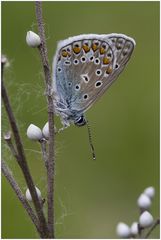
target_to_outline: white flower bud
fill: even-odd
[[[5,133],[4,134],[4,140],[8,141],[11,140],[11,132],[9,131]]]
[[[146,212],[143,212],[140,216],[139,220],[140,226],[144,228],[149,227],[153,224],[153,217],[148,211],[144,211]]]
[[[28,188],[26,191],[26,198],[28,201],[32,201],[32,197]],[[41,192],[35,185],[35,189],[39,199],[41,199]]]
[[[128,225],[122,222],[118,223],[116,230],[117,235],[121,238],[128,238],[130,235],[130,229]]]
[[[138,223],[137,222],[133,222],[130,229],[131,230],[131,234],[134,236],[136,236],[138,233]]]
[[[8,60],[6,56],[5,55],[1,55],[1,65],[2,63],[5,67],[9,67],[10,65]]]
[[[139,197],[137,201],[138,206],[142,209],[148,209],[151,205],[151,200],[146,194],[142,193]]]
[[[43,138],[41,129],[33,124],[30,124],[27,130],[27,135],[29,139],[37,141],[42,139]]]
[[[153,198],[155,194],[155,190],[154,187],[150,186],[152,187],[149,187],[144,190],[144,194],[145,194],[150,198],[152,199]]]
[[[34,47],[38,47],[40,45],[41,41],[39,35],[38,35],[32,31],[28,31],[26,37],[26,41],[27,45],[34,48]]]
[[[44,126],[42,130],[43,136],[47,139],[49,139],[49,123],[47,122]]]

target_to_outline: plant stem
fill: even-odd
[[[41,41],[41,43],[39,47],[40,54],[43,66],[45,78],[46,86],[47,97],[48,111],[49,132],[49,144],[48,157],[47,164],[48,168],[47,171],[48,191],[47,201],[48,203],[48,222],[49,234],[50,238],[54,238],[54,174],[55,166],[54,168],[55,162],[54,139],[55,139],[54,130],[54,109],[52,87],[52,81],[49,64],[47,50],[46,43],[44,26],[42,12],[42,4],[40,1],[36,1],[35,5],[36,9],[36,15],[38,26],[38,30]]]
[[[10,184],[12,188],[22,204],[32,221],[41,237],[41,232],[39,222],[36,216],[33,211],[33,210],[25,198],[19,186],[16,181],[12,175],[12,174],[10,170],[4,161],[2,159],[1,164],[2,172],[4,176],[5,176],[7,180]]]
[[[48,169],[48,166],[47,168],[48,165],[47,166],[48,163],[48,157],[46,147],[46,140],[41,140],[40,142],[42,154],[44,163],[45,163],[46,169]]]
[[[18,161],[19,161],[19,157],[15,148],[14,144],[12,142],[11,137],[11,133],[10,132],[6,132],[8,133],[4,134],[4,139],[6,142],[12,154],[16,159]]]
[[[139,223],[138,224],[138,235],[140,240],[142,237],[142,232],[143,228],[141,227]]]
[[[160,219],[157,219],[152,226],[145,236],[144,239],[147,239],[155,228],[156,228],[156,226],[160,224]]]
[[[23,144],[22,143],[19,132],[16,122],[10,103],[9,99],[3,80],[3,75],[4,65],[2,62],[1,64],[2,76],[1,74],[2,81],[1,85],[2,97],[3,101],[8,117],[12,130],[15,141],[18,156],[17,161],[22,171],[28,187],[32,197],[33,201],[40,223],[41,234],[43,238],[47,238],[48,236],[48,230],[46,222],[42,208],[41,204],[39,200],[36,192],[34,183],[28,167],[28,166],[24,152]]]

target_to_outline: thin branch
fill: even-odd
[[[43,159],[47,170],[49,168],[47,167],[48,165],[47,166],[48,162],[48,158],[46,146],[46,139],[45,141],[44,139],[40,141],[41,148]]]
[[[12,175],[11,171],[10,170],[4,161],[2,159],[1,164],[1,166],[3,175],[4,175],[14,191],[20,201],[28,214],[36,228],[40,235],[41,237],[41,232],[38,219],[37,218],[33,211],[33,210],[28,203],[23,194],[19,186],[16,181]]]
[[[142,232],[143,228],[141,227],[139,223],[138,224],[138,236],[140,240],[142,237]]]
[[[14,145],[11,139],[11,132],[10,131],[4,134],[4,139],[6,142],[12,154],[16,159],[18,161],[19,161],[19,157],[16,150]]]
[[[30,191],[33,201],[35,207],[40,223],[41,234],[43,238],[47,238],[48,236],[48,230],[46,222],[42,208],[41,204],[39,200],[36,192],[34,183],[28,167],[28,166],[24,152],[23,145],[20,136],[18,128],[16,122],[10,103],[9,99],[3,80],[4,65],[2,61],[1,63],[1,69],[2,73],[1,75],[2,81],[1,85],[2,97],[3,101],[8,117],[12,130],[15,141],[16,146],[17,150],[18,157],[17,161],[22,171],[28,187]]]
[[[52,81],[49,64],[47,50],[46,43],[44,26],[42,12],[42,4],[40,1],[36,1],[36,6],[35,4],[36,10],[36,15],[38,26],[38,30],[41,41],[41,43],[39,47],[40,54],[43,66],[45,78],[46,86],[47,97],[48,111],[49,132],[49,143],[48,160],[48,164],[47,162],[48,168],[47,172],[48,190],[48,194],[47,198],[48,206],[48,225],[50,238],[54,238],[54,169],[55,161],[54,140],[54,108],[52,92]]]
[[[145,236],[144,239],[147,239],[155,228],[156,228],[156,226],[160,224],[160,219],[157,219],[152,226]]]

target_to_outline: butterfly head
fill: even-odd
[[[82,126],[86,125],[87,123],[87,122],[84,116],[83,115],[78,118],[74,120],[74,124],[79,127]]]

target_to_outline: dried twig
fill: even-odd
[[[12,175],[11,171],[10,170],[4,161],[2,159],[1,164],[2,172],[4,176],[5,176],[7,180],[10,184],[15,193],[21,202],[26,211],[34,224],[37,230],[40,234],[41,237],[41,231],[38,219],[33,211],[33,210],[29,204],[28,203],[19,186],[16,181]]]
[[[48,167],[47,173],[48,183],[48,198],[47,196],[48,202],[48,225],[50,238],[54,238],[54,165],[55,161],[54,142],[54,108],[52,92],[52,82],[49,64],[47,51],[46,44],[45,33],[43,20],[42,13],[42,4],[40,1],[36,1],[36,15],[38,26],[38,30],[41,41],[41,43],[39,47],[40,54],[43,66],[45,78],[46,86],[47,97],[48,111],[49,132],[49,148],[47,165]]]
[[[46,144],[47,141],[43,139],[40,141],[40,142],[42,154],[45,165],[47,170],[48,170],[48,164],[47,166],[48,162],[48,157],[47,153]]]
[[[9,99],[3,80],[4,64],[5,63],[1,62],[1,75],[2,81],[1,85],[2,93],[2,97],[3,101],[7,114],[12,130],[15,141],[16,146],[17,150],[18,158],[17,156],[17,161],[22,171],[28,187],[30,191],[33,201],[35,207],[40,223],[41,237],[43,238],[47,238],[48,236],[48,230],[45,218],[43,212],[42,207],[37,195],[32,177],[30,173],[26,159],[24,152],[23,144],[22,143],[19,132],[16,122],[16,120],[13,113]]]
[[[160,219],[157,219],[152,226],[145,236],[144,239],[147,239],[155,228],[156,228],[156,226],[160,224]]]
[[[4,139],[6,142],[12,154],[16,159],[18,161],[19,161],[19,157],[16,150],[11,138],[11,133],[9,130],[8,132],[4,134]]]
[[[138,224],[138,236],[141,240],[142,236],[142,232],[143,228],[141,227],[139,223]]]

